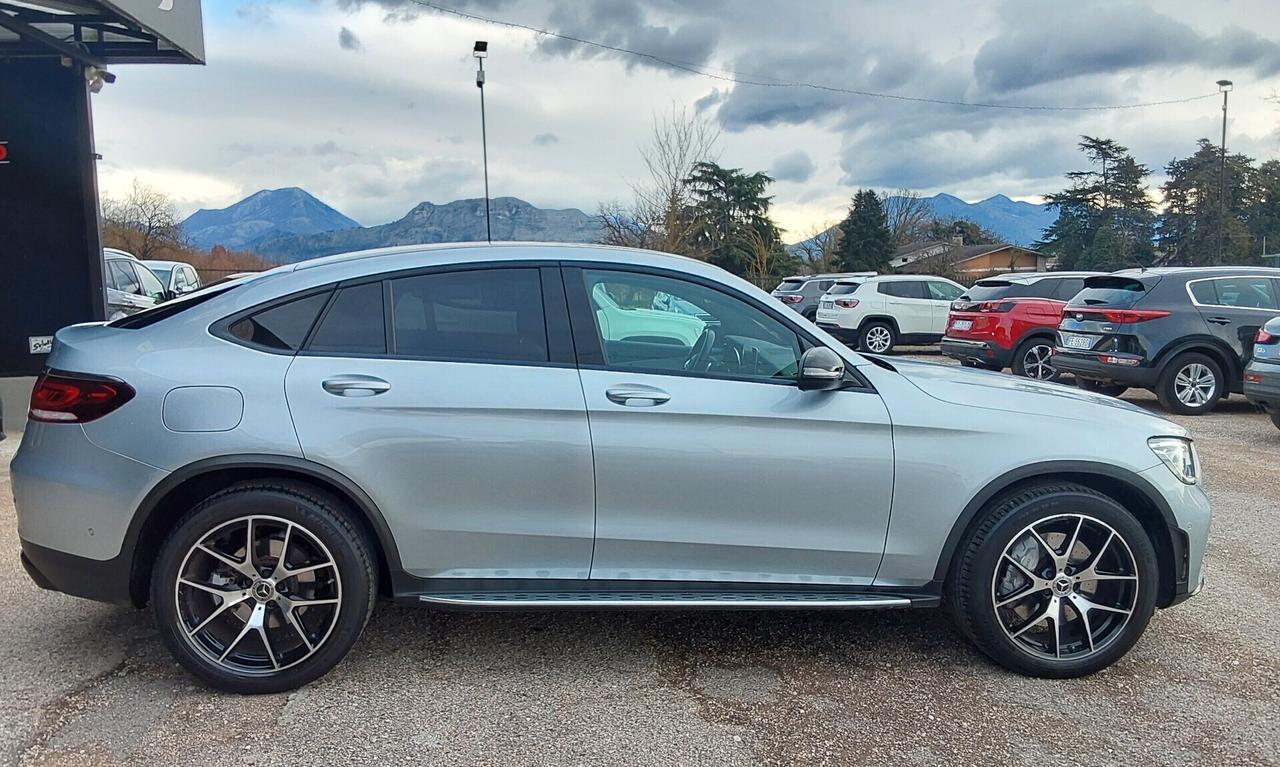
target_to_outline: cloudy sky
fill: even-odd
[[[116,195],[136,177],[172,193],[185,214],[199,207],[223,207],[259,189],[299,185],[367,226],[394,220],[419,202],[481,196],[478,96],[470,52],[474,39],[489,40],[487,99],[492,194],[513,195],[544,207],[576,207],[592,213],[600,201],[629,198],[626,184],[643,173],[638,152],[650,133],[653,117],[683,104],[719,127],[722,164],[773,173],[776,215],[793,240],[837,216],[857,187],[946,192],[974,201],[998,193],[1030,200],[1062,186],[1062,173],[1081,165],[1074,143],[1082,133],[1116,138],[1155,170],[1221,130],[1219,97],[1141,109],[1076,111],[990,109],[860,96],[816,88],[736,83],[798,82],[933,100],[1012,105],[1096,106],[1180,99],[1214,93],[1219,77],[1233,79],[1228,146],[1266,160],[1280,153],[1280,75],[1280,5],[1272,0],[1214,2],[927,2],[782,0],[438,0],[440,5],[646,53],[708,73],[699,75],[637,57],[441,13],[409,0],[204,0],[207,66],[117,66],[118,81],[93,98],[102,189]]]

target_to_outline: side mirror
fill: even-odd
[[[812,391],[829,390],[839,388],[844,379],[845,367],[843,359],[832,350],[824,346],[817,346],[804,352],[799,362],[800,372],[797,384],[801,390]]]

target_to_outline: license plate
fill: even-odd
[[[1063,340],[1065,348],[1080,349],[1088,350],[1092,348],[1094,340],[1091,336],[1072,334],[1064,334]]]
[[[833,308],[834,304],[832,301],[820,301],[820,308],[829,309]]]
[[[955,320],[952,325],[952,329],[960,331],[966,331],[972,329],[972,320]]]

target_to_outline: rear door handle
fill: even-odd
[[[620,405],[632,407],[653,407],[667,402],[670,398],[670,394],[658,388],[639,384],[628,384],[610,388],[605,392],[608,399]]]
[[[363,397],[372,396],[386,392],[391,388],[390,383],[382,379],[371,376],[352,374],[325,379],[322,383],[324,390],[331,394],[348,397]]]
[[[1207,321],[1214,324],[1223,325],[1227,325],[1232,323],[1232,319],[1225,317],[1210,317]]]

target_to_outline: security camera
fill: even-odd
[[[95,94],[101,92],[104,83],[108,84],[116,82],[116,75],[102,68],[93,65],[85,67],[84,75],[90,91]]]

